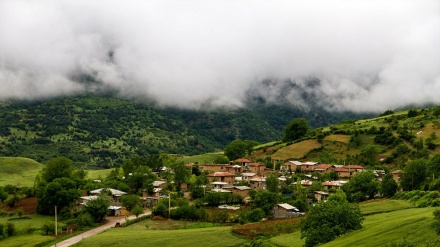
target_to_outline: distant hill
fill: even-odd
[[[283,134],[283,127],[294,118],[305,117],[312,127],[326,126],[347,119],[359,118],[362,116],[351,113],[331,113],[315,106],[306,110],[296,107],[270,104],[253,99],[248,101],[248,107],[232,109],[185,110],[174,108],[161,108],[145,102],[137,102],[116,98],[109,96],[84,95],[50,99],[42,101],[23,101],[9,100],[0,103],[0,156],[28,157],[43,163],[55,156],[66,156],[74,161],[76,165],[88,168],[109,168],[117,166],[130,156],[137,155],[145,156],[150,154],[167,153],[190,155],[220,151],[233,139],[244,139],[255,140],[262,143],[280,139]]]
[[[311,136],[293,143],[283,143],[279,142],[260,148],[253,153],[249,158],[256,160],[265,160],[269,157],[274,160],[310,160],[325,163],[341,164],[347,163],[367,165],[372,164],[386,164],[403,167],[406,161],[429,156],[440,151],[440,106],[432,108],[407,110],[388,114],[374,118],[355,120],[345,120],[340,123],[314,129]],[[368,152],[374,150],[374,156],[369,161]]]
[[[35,177],[38,173],[44,166],[40,163],[28,158],[12,157],[0,157],[0,186],[3,186],[9,184],[32,187]]]

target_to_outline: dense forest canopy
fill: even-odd
[[[323,126],[338,122],[342,119],[353,119],[361,116],[351,113],[337,113],[329,112],[317,107],[306,110],[296,107],[270,104],[254,99],[248,100],[248,107],[231,109],[189,110],[156,107],[150,103],[141,103],[107,96],[83,95],[82,96],[55,98],[42,101],[3,101],[0,105],[0,155],[29,157],[41,162],[60,155],[66,156],[79,164],[91,167],[110,167],[121,164],[123,160],[134,155],[147,155],[161,153],[192,154],[221,150],[232,140],[240,139],[254,140],[262,143],[281,139],[284,126],[294,118],[301,117],[306,119],[311,127]]]

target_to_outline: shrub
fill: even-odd
[[[0,223],[0,237],[3,238],[5,237],[5,225],[2,223]]]
[[[54,230],[55,226],[53,222],[45,222],[42,227],[42,229],[45,234],[46,235],[53,234],[54,232]]]
[[[6,230],[5,228],[6,234],[8,237],[11,236],[15,235],[16,231],[15,226],[13,223],[7,222],[6,225]]]
[[[257,222],[261,220],[265,215],[265,213],[261,208],[257,208],[250,211],[246,212],[245,217],[246,220],[250,222]]]
[[[219,211],[215,211],[212,215],[212,222],[215,223],[223,224],[224,223],[228,220],[229,216],[227,210],[217,210]]]

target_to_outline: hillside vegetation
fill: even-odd
[[[97,168],[108,168],[120,165],[127,158],[137,155],[143,156],[161,153],[188,155],[220,151],[231,141],[237,139],[255,140],[262,143],[281,139],[284,126],[294,118],[305,117],[311,126],[316,127],[338,122],[342,119],[359,117],[359,115],[348,113],[331,113],[319,108],[306,111],[291,106],[287,107],[280,105],[268,105],[264,103],[252,103],[247,108],[225,109],[186,110],[171,108],[161,108],[148,103],[137,102],[105,96],[86,95],[82,96],[49,99],[45,101],[0,101],[0,156],[28,157],[42,163],[54,157],[66,156],[74,161],[78,165]]]
[[[265,146],[260,148],[249,157],[256,159],[260,158],[264,160],[311,160],[323,163],[355,164],[371,166],[383,164],[390,164],[402,168],[409,159],[428,158],[431,154],[440,151],[440,121],[439,117],[440,107],[436,107],[419,110],[415,109],[393,113],[389,111],[387,115],[369,119],[351,120],[344,120],[339,123],[322,128],[311,129],[305,138],[293,142],[283,143],[275,143],[271,146]]]
[[[0,187],[8,184],[24,186],[28,187],[32,187],[34,182],[35,177],[38,173],[44,166],[41,164],[31,159],[26,158],[12,157],[0,157]]]

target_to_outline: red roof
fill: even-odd
[[[251,161],[247,159],[243,158],[239,158],[239,159],[234,160],[234,162],[249,163],[251,163]]]
[[[323,169],[327,170],[328,168],[332,167],[332,165],[326,164],[323,164],[315,166],[315,169]]]
[[[206,176],[211,177],[235,177],[235,175],[231,173],[227,172],[216,172],[209,174]]]

